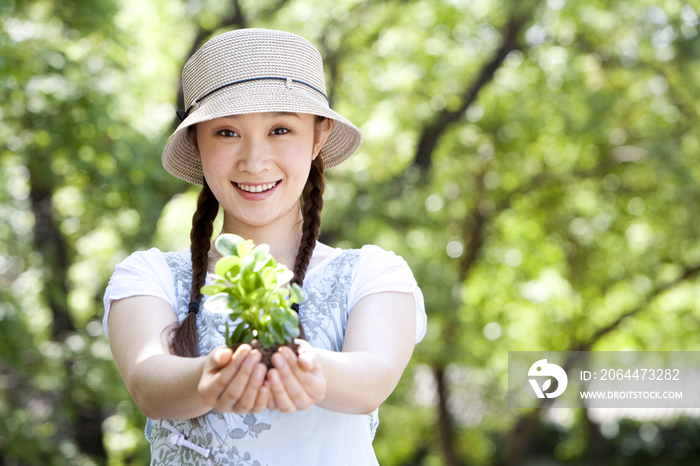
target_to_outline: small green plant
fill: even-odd
[[[300,302],[304,299],[300,288],[296,283],[288,287],[283,287],[294,275],[284,264],[278,264],[269,252],[269,246],[264,244],[255,246],[253,242],[232,234],[223,234],[215,242],[216,250],[223,256],[216,264],[213,277],[214,284],[202,287],[202,293],[210,295],[203,306],[212,313],[228,314],[235,327],[232,333],[226,323],[227,345],[232,348],[242,343],[252,343],[256,338],[263,348],[268,349],[276,345],[293,344],[293,339],[299,336],[299,321],[297,313],[291,308],[292,304]]]

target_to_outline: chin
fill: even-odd
[[[279,217],[270,217],[256,216],[251,218],[236,218],[237,222],[243,225],[259,228],[261,227],[272,226]]]

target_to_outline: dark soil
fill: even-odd
[[[298,355],[299,345],[293,342],[289,343],[285,343],[284,345],[275,344],[270,348],[266,349],[262,347],[262,346],[256,338],[249,345],[254,349],[256,349],[261,352],[262,356],[261,362],[266,365],[269,370],[274,367],[271,361],[272,355],[282,346],[287,346],[292,349],[294,353]],[[235,350],[244,343],[237,343],[232,346],[232,349],[235,353]]]

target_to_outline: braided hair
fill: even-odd
[[[184,357],[199,357],[199,342],[196,324],[196,318],[202,298],[201,288],[205,283],[208,264],[208,256],[210,248],[214,221],[219,211],[219,203],[210,189],[205,179],[203,179],[203,185],[197,200],[197,208],[192,219],[192,227],[190,235],[191,243],[192,277],[192,283],[189,308],[190,312],[180,326],[176,328],[170,345],[172,353]]]
[[[219,211],[219,203],[203,177],[202,189],[197,200],[197,208],[192,219],[191,239],[192,283],[188,315],[182,323],[174,329],[169,348],[173,354],[184,357],[199,357],[199,343],[196,320],[202,297],[201,290],[205,283],[214,222]],[[323,159],[318,155],[312,162],[308,179],[302,193],[302,213],[303,217],[302,236],[293,271],[294,275],[292,281],[301,287],[319,235],[325,185]],[[328,127],[329,122],[325,117],[316,116],[315,139],[321,130]],[[187,129],[190,137],[196,145],[194,126]],[[304,339],[304,332],[300,322],[300,337]]]

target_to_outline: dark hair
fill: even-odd
[[[309,263],[319,235],[325,185],[323,160],[320,155],[313,160],[308,178],[302,193],[302,211],[303,217],[302,236],[293,271],[294,275],[292,282],[302,286]],[[197,200],[197,208],[193,216],[191,233],[192,285],[190,296],[191,303],[201,303],[201,288],[205,282],[214,223],[219,209],[219,203],[203,178],[202,188]],[[196,313],[190,311],[184,321],[173,329],[173,333],[169,348],[173,354],[184,357],[199,357],[199,343],[196,324]],[[330,123],[324,117],[316,116],[315,129],[315,136]],[[195,127],[189,126],[188,135],[196,143]],[[300,322],[301,339],[305,337]]]

